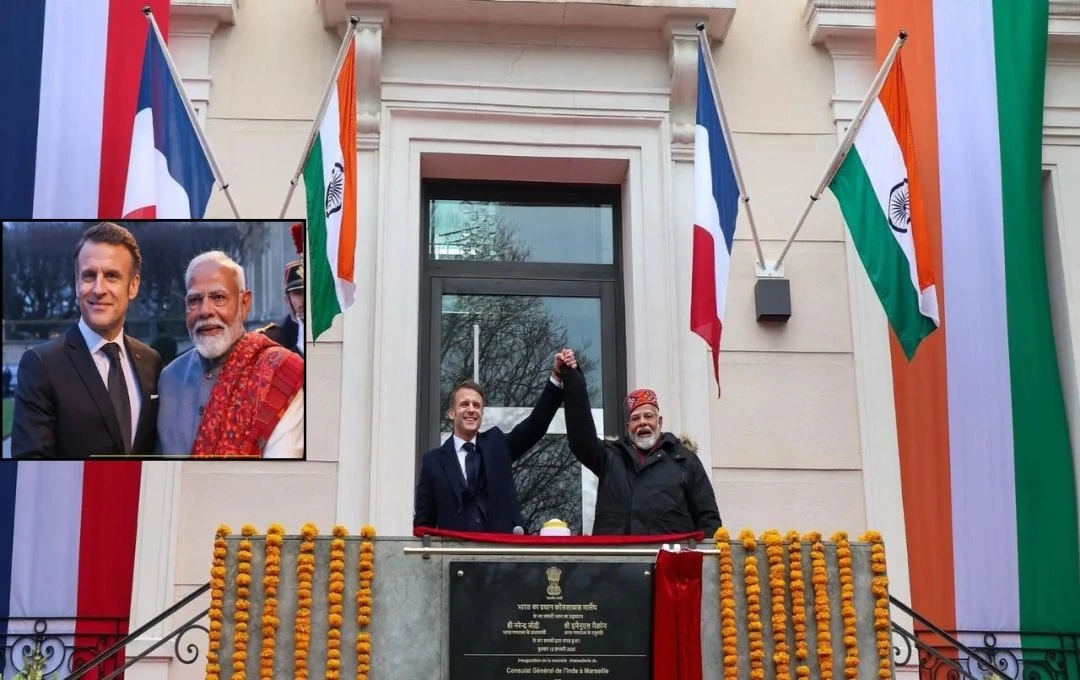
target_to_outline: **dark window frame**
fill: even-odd
[[[508,182],[453,180],[422,180],[421,190],[420,299],[416,441],[417,475],[421,453],[441,444],[437,415],[445,405],[433,403],[440,393],[439,377],[434,368],[439,366],[440,348],[433,333],[440,325],[442,294],[496,294],[599,298],[601,305],[601,341],[605,350],[603,364],[605,404],[601,405],[605,412],[605,430],[610,434],[622,428],[620,397],[626,390],[626,331],[622,263],[622,189],[616,185],[584,185],[534,182]],[[598,264],[437,260],[429,258],[431,201],[440,199],[455,200],[525,202],[537,205],[612,206],[612,264]]]

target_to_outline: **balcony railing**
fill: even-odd
[[[97,618],[93,617],[47,618],[0,617],[0,631],[7,631],[6,635],[0,635],[0,677],[11,678],[20,673],[25,676],[47,678],[65,678],[90,664],[105,650],[125,638],[128,622],[127,618]],[[111,658],[102,659],[98,668],[103,676],[123,664],[122,659],[114,654]]]

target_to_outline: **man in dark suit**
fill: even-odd
[[[422,457],[414,501],[414,526],[474,532],[510,533],[524,524],[512,472],[512,464],[519,459],[543,437],[562,402],[562,384],[559,378],[564,356],[560,353],[556,358],[553,372],[530,415],[506,434],[496,427],[479,433],[483,417],[484,393],[480,386],[470,381],[461,384],[451,393],[449,415],[455,431],[439,448],[426,452]]]
[[[138,294],[142,259],[136,240],[126,228],[105,221],[86,230],[75,249],[75,286],[81,314],[79,322],[67,332],[43,344],[26,350],[20,359],[11,438],[12,458],[49,459],[83,459],[97,455],[152,454],[156,447],[157,381],[163,365],[157,351],[122,332],[128,307]]]

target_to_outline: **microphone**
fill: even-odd
[[[514,526],[512,532],[512,534],[518,536],[522,536],[524,535],[524,531],[522,527],[520,526]]]

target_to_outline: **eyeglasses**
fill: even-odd
[[[184,300],[186,307],[189,311],[194,311],[202,307],[205,298],[209,298],[212,305],[217,308],[222,308],[227,304],[230,298],[229,293],[219,292],[215,292],[207,295],[193,293],[185,297]]]
[[[636,413],[630,416],[629,421],[631,423],[635,423],[643,421],[648,423],[657,422],[659,414],[651,411],[644,411],[646,412]]]

